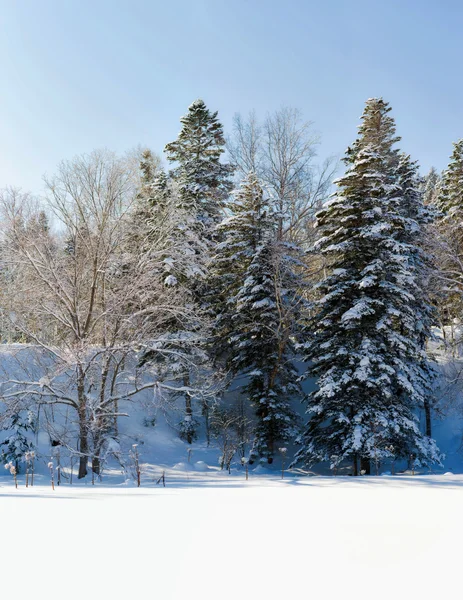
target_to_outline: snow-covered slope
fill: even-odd
[[[165,470],[169,479],[182,478],[193,480],[199,475],[205,475],[212,480],[220,475],[219,466],[220,449],[213,440],[208,448],[203,429],[198,438],[191,446],[179,439],[177,426],[182,416],[181,401],[170,406],[157,402],[152,391],[146,391],[137,400],[120,407],[130,416],[119,419],[119,445],[110,449],[120,456],[122,467],[114,456],[109,456],[101,479],[98,483],[131,486],[134,479],[129,456],[132,445],[137,444],[141,465],[142,486],[152,485]],[[446,416],[435,415],[433,422],[433,433],[440,448],[446,455],[443,468],[435,468],[435,474],[451,470],[455,473],[463,473],[463,456],[460,451],[463,428],[462,397],[459,379],[451,390],[446,382],[454,379],[463,366],[458,358],[450,360],[437,340],[433,347],[443,377],[438,392],[440,406],[445,407]],[[0,346],[0,365],[4,376],[22,378],[26,372],[30,378],[41,379],[41,364],[22,352],[22,363],[18,363],[17,356],[18,346]],[[48,484],[49,476],[47,465],[52,453],[49,434],[42,431],[35,436],[39,457],[36,466],[38,480]],[[272,467],[255,464],[250,468],[250,477],[279,475],[281,463],[278,457]],[[73,419],[66,409],[56,407],[53,411],[48,409],[50,419],[54,419],[57,428],[62,420]],[[60,457],[63,467],[63,484],[69,483],[70,471],[69,453],[62,447]],[[231,470],[231,478],[243,479],[244,472],[237,455]],[[0,472],[0,482],[11,480],[11,475],[2,468]],[[318,466],[312,471],[319,474],[329,474],[329,469]],[[306,391],[310,391],[315,382],[305,383]],[[294,448],[288,446],[288,463]],[[304,407],[296,405],[303,419]],[[76,484],[76,468],[74,463],[73,483]],[[382,471],[390,471],[390,465],[384,465]],[[0,442],[6,433],[0,431]],[[21,485],[25,477],[23,472],[20,477]],[[297,470],[294,475],[301,474]],[[232,391],[231,396],[237,393]]]

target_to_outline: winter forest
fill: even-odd
[[[201,100],[194,101],[180,120],[180,134],[160,152],[142,147],[122,155],[101,149],[61,162],[53,175],[45,177],[46,195],[39,198],[14,187],[1,190],[0,383],[0,450],[6,478],[33,477],[34,471],[64,484],[90,480],[97,484],[113,472],[139,484],[165,475],[165,469],[216,469],[225,474],[280,473],[351,475],[443,472],[446,455],[433,431],[446,420],[452,423],[457,456],[463,428],[459,429],[461,369],[460,354],[463,281],[462,248],[463,140],[455,142],[447,170],[422,174],[416,161],[402,147],[390,105],[380,97],[365,102],[357,135],[341,159],[317,163],[318,136],[297,109],[283,108],[265,117],[235,115],[232,131],[224,132],[218,113]]]

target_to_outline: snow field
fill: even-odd
[[[62,487],[52,492],[51,487],[14,488],[10,485],[0,486],[0,505],[3,518],[2,537],[2,596],[11,591],[18,598],[142,599],[146,598],[204,600],[331,598],[375,599],[392,598],[456,598],[460,587],[463,489],[463,476],[444,476],[359,478],[298,478],[282,482],[274,478],[255,478],[252,482],[223,478],[190,487],[142,488]]]

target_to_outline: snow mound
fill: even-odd
[[[184,462],[177,462],[172,468],[173,470],[182,471],[187,471],[191,470],[191,465],[188,464]]]
[[[257,474],[273,474],[274,472],[273,470],[269,468],[259,464],[256,468],[252,470],[252,473]]]
[[[211,470],[209,466],[203,461],[198,461],[194,464],[194,468],[198,471],[202,472],[206,472]]]

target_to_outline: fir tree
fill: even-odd
[[[160,167],[151,150],[147,149],[143,151],[140,162],[140,189],[137,198],[138,202],[136,207],[144,211],[140,216],[144,215],[147,221],[152,221],[157,211],[164,211],[168,203],[169,193],[167,176],[164,170]]]
[[[6,437],[0,444],[1,454],[3,463],[12,462],[16,469],[16,473],[20,473],[20,464],[24,459],[25,454],[30,451],[34,450],[34,446],[28,434],[34,430],[34,418],[32,413],[28,412],[26,418],[21,411],[12,415],[7,419],[3,426],[4,431],[6,431]]]
[[[175,163],[170,175],[176,190],[170,205],[171,214],[174,215],[175,225],[172,231],[172,254],[168,259],[176,281],[189,291],[192,303],[200,313],[206,305],[210,296],[208,278],[210,262],[217,240],[217,226],[223,216],[225,204],[232,186],[230,178],[233,170],[231,166],[220,161],[225,149],[225,143],[222,126],[217,117],[217,112],[211,113],[202,100],[196,100],[189,108],[187,113],[181,120],[182,127],[177,140],[166,145],[165,150],[169,162]],[[185,417],[181,423],[181,435],[189,442],[193,441],[197,424],[193,417],[192,395],[187,392],[185,396]],[[206,420],[206,428],[209,432],[209,401],[205,400],[200,404]],[[190,387],[190,374],[185,370],[184,387]]]
[[[448,167],[443,174],[442,181],[442,185],[439,196],[437,200],[437,205],[443,214],[444,218],[458,221],[459,226],[461,226],[463,211],[463,138],[454,144],[454,150]]]
[[[222,240],[212,262],[214,306],[216,310],[214,333],[215,355],[223,358],[234,379],[245,382],[240,391],[248,404],[254,407],[257,419],[251,460],[262,457],[272,462],[277,442],[288,442],[294,435],[297,420],[289,401],[301,393],[293,363],[295,339],[301,302],[299,292],[301,284],[293,269],[302,265],[296,256],[295,247],[276,240],[278,216],[272,210],[256,175],[252,172],[245,177],[228,208],[232,214],[221,223],[219,230]]]
[[[229,361],[231,371],[246,381],[241,391],[255,409],[257,420],[254,441],[250,456],[251,461],[261,456],[271,463],[277,447],[277,442],[286,442],[294,438],[297,430],[297,419],[289,402],[300,394],[300,390],[297,373],[293,363],[295,355],[291,333],[295,324],[294,317],[288,310],[288,301],[280,276],[281,258],[279,246],[272,237],[268,237],[262,241],[245,273],[243,282],[236,296],[236,307],[232,318],[234,331],[230,338],[231,350]]]
[[[167,215],[169,207],[170,191],[166,174],[164,170],[160,168],[150,149],[145,149],[142,154],[140,162],[140,183],[138,192],[131,215],[133,225],[130,237],[138,252],[153,250],[153,244],[159,246],[160,230],[166,229]],[[154,249],[158,251],[158,247]]]
[[[338,191],[317,215],[321,237],[316,246],[326,261],[327,275],[319,285],[320,299],[311,337],[303,346],[309,367],[307,374],[318,379],[318,389],[307,398],[309,419],[296,460],[308,464],[326,461],[335,469],[345,460],[352,461],[354,474],[358,475],[358,459],[364,462],[413,457],[423,463],[440,460],[434,441],[421,434],[414,409],[423,406],[426,396],[423,379],[421,337],[417,330],[416,310],[419,278],[412,260],[415,252],[408,228],[412,224],[405,215],[404,199],[398,174],[399,157],[394,145],[398,140],[388,104],[381,99],[370,99],[366,103],[358,138],[346,155],[347,173],[337,181]]]
[[[431,186],[427,185],[424,191],[420,190],[418,167],[417,162],[411,161],[410,155],[400,154],[397,170],[397,177],[400,193],[397,207],[399,213],[402,217],[402,230],[397,237],[404,245],[408,261],[408,267],[413,275],[414,286],[413,291],[414,300],[413,307],[413,315],[415,319],[415,331],[420,350],[417,361],[417,374],[421,373],[421,385],[423,392],[423,403],[426,425],[425,432],[428,437],[432,436],[431,411],[433,395],[433,383],[436,377],[436,373],[426,353],[426,344],[431,335],[431,330],[435,317],[435,312],[430,293],[430,282],[433,266],[432,262],[433,258],[424,248],[424,239],[428,227],[435,218],[435,211],[430,197],[426,200],[426,194],[430,192]],[[437,177],[433,183],[437,185]]]
[[[439,195],[440,191],[441,179],[438,173],[434,167],[431,168],[427,175],[423,178],[422,187],[423,198],[423,202],[426,206],[435,204]]]
[[[436,237],[439,263],[437,267],[440,272],[439,276],[441,284],[438,300],[438,304],[442,324],[453,326],[454,320],[461,318],[463,308],[462,301],[463,276],[461,264],[461,255],[463,251],[463,138],[454,144],[454,148],[448,168],[444,171],[436,201],[436,205],[440,213],[436,221]]]
[[[211,263],[210,292],[210,300],[215,315],[214,332],[215,345],[214,354],[216,358],[223,356],[228,346],[228,339],[234,327],[232,322],[233,308],[236,302],[235,297],[244,279],[245,274],[257,250],[269,232],[272,226],[268,203],[264,196],[263,190],[255,173],[251,172],[242,180],[240,187],[233,193],[233,199],[228,206],[228,210],[233,214],[223,220],[218,228],[221,241],[216,248],[216,253]]]
[[[170,174],[178,182],[180,194],[178,208],[182,208],[187,214],[195,217],[194,223],[189,224],[197,230],[199,234],[207,239],[212,239],[215,226],[219,223],[223,215],[223,209],[227,198],[232,187],[230,177],[232,173],[232,167],[219,161],[225,150],[225,143],[222,126],[217,117],[217,112],[211,113],[202,100],[196,100],[189,108],[187,113],[181,120],[182,128],[176,141],[166,145],[165,150],[168,160],[177,165]]]

